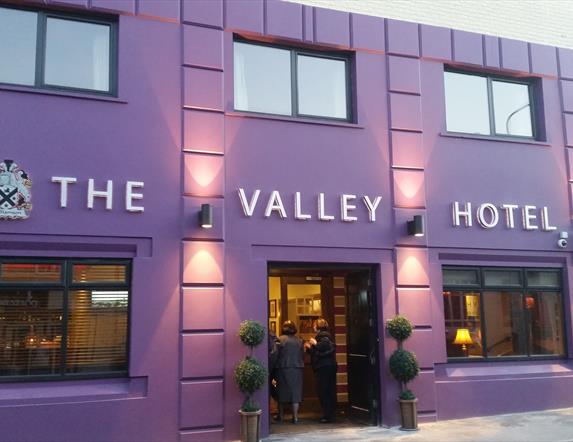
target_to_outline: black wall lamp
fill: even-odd
[[[424,225],[424,220],[422,215],[415,215],[411,221],[407,221],[407,225],[408,235],[412,235],[415,236],[420,237],[424,236],[425,232]]]
[[[212,206],[209,204],[202,204],[201,209],[199,213],[199,224],[201,228],[212,228],[213,224],[213,215]]]

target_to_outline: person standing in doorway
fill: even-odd
[[[282,327],[282,334],[279,338],[278,351],[278,357],[276,362],[275,371],[279,404],[279,412],[275,419],[277,421],[282,421],[284,416],[284,405],[291,402],[293,411],[292,423],[297,423],[299,406],[302,399],[304,358],[303,341],[296,335],[297,331],[295,324],[291,320],[286,320]]]
[[[317,335],[305,344],[305,349],[310,353],[312,366],[315,376],[319,399],[323,412],[323,416],[320,420],[321,423],[327,423],[335,421],[336,403],[336,376],[337,366],[335,352],[335,344],[331,334],[329,332],[329,327],[328,323],[325,319],[321,318],[316,321],[314,328]]]

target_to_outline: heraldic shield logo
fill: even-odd
[[[0,220],[10,220],[25,219],[29,217],[32,208],[31,199],[31,189],[32,183],[27,173],[23,170],[12,160],[4,160],[0,165]]]

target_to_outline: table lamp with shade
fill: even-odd
[[[456,335],[453,344],[460,345],[462,345],[462,349],[467,356],[467,345],[469,345],[473,344],[472,338],[471,338],[469,329],[465,328],[458,328],[456,331]]]

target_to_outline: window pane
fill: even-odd
[[[527,272],[527,283],[529,287],[553,287],[560,288],[560,272],[539,271],[535,270],[531,270]]]
[[[481,328],[480,295],[476,292],[444,291],[443,294],[447,353],[448,357],[483,357]]]
[[[456,285],[460,286],[473,285],[478,285],[479,283],[478,271],[474,269],[462,269],[464,268],[456,269],[452,268],[448,268],[443,270],[443,285],[446,286]]]
[[[2,263],[0,266],[0,281],[5,282],[59,282],[61,279],[61,264],[37,263]]]
[[[75,373],[96,372],[127,371],[127,333],[128,311],[128,291],[80,290],[70,292],[69,306],[68,345],[66,365],[67,372]]]
[[[73,283],[98,283],[111,282],[126,283],[127,271],[126,265],[81,264],[73,264],[73,272],[72,279]]]
[[[4,8],[0,8],[0,82],[25,85],[35,85],[35,70],[37,27],[37,14],[33,12]]]
[[[0,293],[0,376],[15,376],[59,374],[61,350],[63,291],[39,289],[35,290],[24,290],[2,289]]]
[[[347,93],[346,62],[342,60],[336,60],[309,56],[299,55],[297,59],[298,99],[298,110],[299,114],[347,119]]]
[[[499,286],[518,287],[522,285],[521,278],[521,271],[517,270],[484,270],[484,286]]]
[[[561,293],[553,292],[539,292],[527,295],[526,300],[526,306],[529,313],[531,324],[532,346],[531,355],[564,355],[563,318]]]
[[[486,77],[448,72],[444,72],[445,81],[446,123],[448,131],[457,132],[489,135],[491,133],[490,129],[487,86],[487,81]]]
[[[234,105],[236,110],[288,115],[292,115],[291,88],[291,51],[257,45],[235,42],[234,47]]]
[[[519,136],[532,136],[531,110],[529,100],[529,85],[497,81],[492,81],[492,89],[494,105],[495,123],[495,130],[496,134],[512,135]]]
[[[493,357],[514,356],[527,356],[527,336],[522,297],[521,293],[495,292],[484,292],[483,296],[487,352],[487,356]]]
[[[56,18],[47,18],[46,40],[45,83],[51,85],[102,91],[110,91],[109,77],[110,71],[110,26],[106,25]]]

